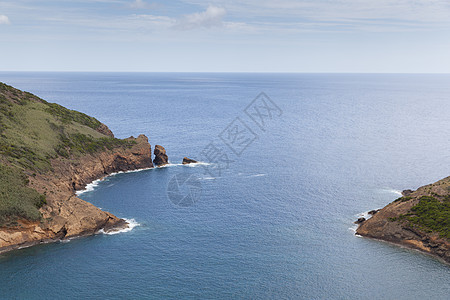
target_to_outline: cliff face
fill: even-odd
[[[127,227],[126,222],[107,212],[102,211],[93,205],[76,197],[75,191],[83,188],[89,183],[114,172],[140,169],[153,167],[151,156],[151,147],[146,136],[141,135],[137,138],[128,138],[136,143],[131,147],[123,146],[83,156],[78,159],[52,159],[51,164],[54,171],[30,176],[30,182],[29,186],[46,195],[47,204],[40,209],[42,220],[37,222],[22,220],[18,221],[19,226],[12,228],[0,228],[0,252],[7,251],[40,243],[56,241],[61,239],[93,234],[102,229],[108,231]]]
[[[168,164],[168,157],[166,153],[166,151],[164,147],[160,145],[155,145],[155,149],[154,152],[155,158],[153,161],[153,163],[157,166],[163,166]]]
[[[65,108],[57,104],[48,102],[32,94],[18,90],[0,82],[0,252],[44,242],[49,242],[61,239],[92,234],[101,229],[108,230],[128,226],[124,221],[76,197],[75,191],[83,188],[89,183],[114,172],[153,167],[151,156],[151,147],[146,136],[141,135],[137,138],[116,139],[109,128],[96,119],[83,113]]]
[[[450,176],[435,183],[422,187],[415,191],[407,190],[403,192],[403,197],[391,203],[379,211],[371,218],[362,222],[357,230],[357,234],[363,236],[382,240],[408,247],[416,249],[435,256],[450,264],[450,243],[448,237],[450,216],[448,212],[450,197]]]

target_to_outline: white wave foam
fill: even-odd
[[[86,192],[90,192],[94,190],[99,184],[104,179],[98,179],[86,185],[85,189],[83,190],[76,191],[76,195],[78,196]]]
[[[374,215],[369,214],[369,211],[365,211],[367,212],[362,212],[354,216],[357,218],[355,219],[364,218],[367,220],[369,219]],[[362,237],[360,235],[356,234],[356,231],[359,226],[359,224],[353,224],[352,227],[348,228],[351,231],[358,237]]]
[[[373,215],[369,214],[369,211],[365,211],[367,212],[363,212],[356,215],[357,218],[365,218],[366,220],[370,218]]]
[[[199,162],[189,164],[185,164],[184,166],[189,167],[207,166],[211,165],[213,164],[209,163],[198,161]]]
[[[84,193],[94,191],[97,186],[98,186],[100,182],[107,180],[110,177],[120,174],[128,173],[132,173],[155,169],[158,168],[174,167],[179,166],[194,167],[211,165],[211,163],[201,162],[196,162],[198,163],[186,164],[174,164],[170,163],[166,165],[153,168],[146,168],[134,170],[124,171],[115,172],[108,175],[100,179],[95,180],[92,182],[86,185],[86,187],[82,190],[77,191],[74,193],[78,196]]]
[[[207,166],[212,165],[211,163],[201,162],[199,160],[199,162],[187,164],[177,163],[179,164],[170,163],[170,162],[167,164],[162,166],[158,166],[155,168],[160,168],[175,167],[179,166],[190,167]]]
[[[351,231],[355,234],[356,234],[356,229],[357,231],[358,226],[359,225],[355,224],[351,227],[349,228],[347,228]]]
[[[387,188],[379,190],[384,193],[392,193],[402,196],[402,191],[390,188]]]
[[[114,230],[106,232],[102,229],[98,232],[99,234],[114,235],[121,233],[124,233],[132,231],[134,228],[139,226],[142,224],[138,223],[135,219],[128,219],[124,218],[128,226],[129,227],[118,230]]]
[[[166,168],[171,167],[182,166],[182,164],[173,164],[169,162],[168,164],[161,166],[155,166],[155,168]]]
[[[260,177],[268,175],[266,174],[257,174],[248,176],[249,177]]]
[[[402,192],[403,191],[392,189],[390,190],[389,191],[396,194],[397,194],[401,196],[403,195]]]
[[[110,177],[120,174],[127,173],[131,173],[144,171],[149,170],[154,168],[144,168],[142,169],[133,170],[125,171],[121,171],[112,173],[100,179],[95,180],[92,182],[86,185],[85,189],[77,191],[74,193],[78,196],[84,193],[93,191],[99,184],[100,182],[105,181]]]
[[[144,168],[140,169],[124,171],[121,171],[109,174],[109,175],[105,177],[105,178],[117,175],[119,174],[130,173],[140,172],[153,169],[154,168]]]

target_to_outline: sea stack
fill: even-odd
[[[156,145],[154,151],[155,159],[154,157],[153,163],[157,166],[163,166],[168,164],[168,157],[166,153],[166,151],[164,147],[160,145]]]
[[[197,161],[186,157],[184,157],[182,162],[183,166],[184,164],[188,164],[197,163]]]

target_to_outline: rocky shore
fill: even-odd
[[[152,162],[152,148],[146,135],[124,139],[117,139],[108,127],[95,118],[80,112],[66,108],[55,103],[50,103],[34,95],[0,82],[0,253],[29,246],[94,234],[101,230],[105,232],[116,231],[130,227],[125,221],[90,204],[77,197],[76,192],[83,189],[90,183],[113,173],[166,166],[170,163],[164,146],[156,145],[154,151],[154,158]],[[196,161],[185,158],[182,163],[195,163]]]
[[[41,193],[46,195],[47,204],[40,209],[42,216],[41,221],[33,222],[18,219],[19,226],[12,228],[0,228],[0,253],[29,246],[82,236],[91,235],[102,229],[107,232],[122,229],[128,227],[127,223],[110,213],[101,210],[93,205],[82,200],[76,196],[75,192],[81,189],[94,180],[102,178],[112,173],[153,167],[151,155],[151,147],[146,136],[141,135],[137,138],[131,137],[127,140],[136,141],[132,147],[121,146],[92,154],[85,155],[76,160],[68,159],[55,159],[51,161],[53,172],[29,175],[29,186]],[[101,128],[106,132],[110,132],[106,126]]]
[[[434,256],[447,263],[450,263],[450,241],[448,238],[449,226],[450,188],[450,176],[435,183],[421,187],[415,191],[409,190],[405,190],[402,197],[389,204],[381,210],[375,212],[372,217],[367,220],[359,220],[355,223],[359,224],[356,234],[366,237],[385,241],[410,248],[419,250],[423,252]]]

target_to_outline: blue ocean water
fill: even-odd
[[[351,299],[356,298],[387,299],[447,299],[450,292],[450,268],[432,257],[385,243],[354,236],[353,222],[360,213],[383,206],[397,198],[399,191],[433,182],[449,175],[450,99],[450,75],[320,74],[55,73],[0,73],[0,80],[48,100],[89,114],[106,123],[119,138],[146,133],[152,145],[164,145],[174,166],[108,177],[91,191],[81,194],[82,198],[120,217],[134,220],[140,224],[131,231],[113,235],[100,234],[67,242],[38,246],[0,255],[0,299],[104,298],[115,299],[214,299]],[[201,182],[201,194],[192,206],[176,206],[168,197],[167,189],[174,176],[192,176]],[[231,160],[218,177],[205,166],[189,167],[178,165],[184,156],[198,159],[212,142]],[[259,127],[244,111],[260,92],[265,92],[282,112],[261,110],[266,116],[263,128]],[[237,156],[223,141],[230,141],[229,124],[237,121],[247,124],[246,133],[253,139],[241,141],[246,147]]]

